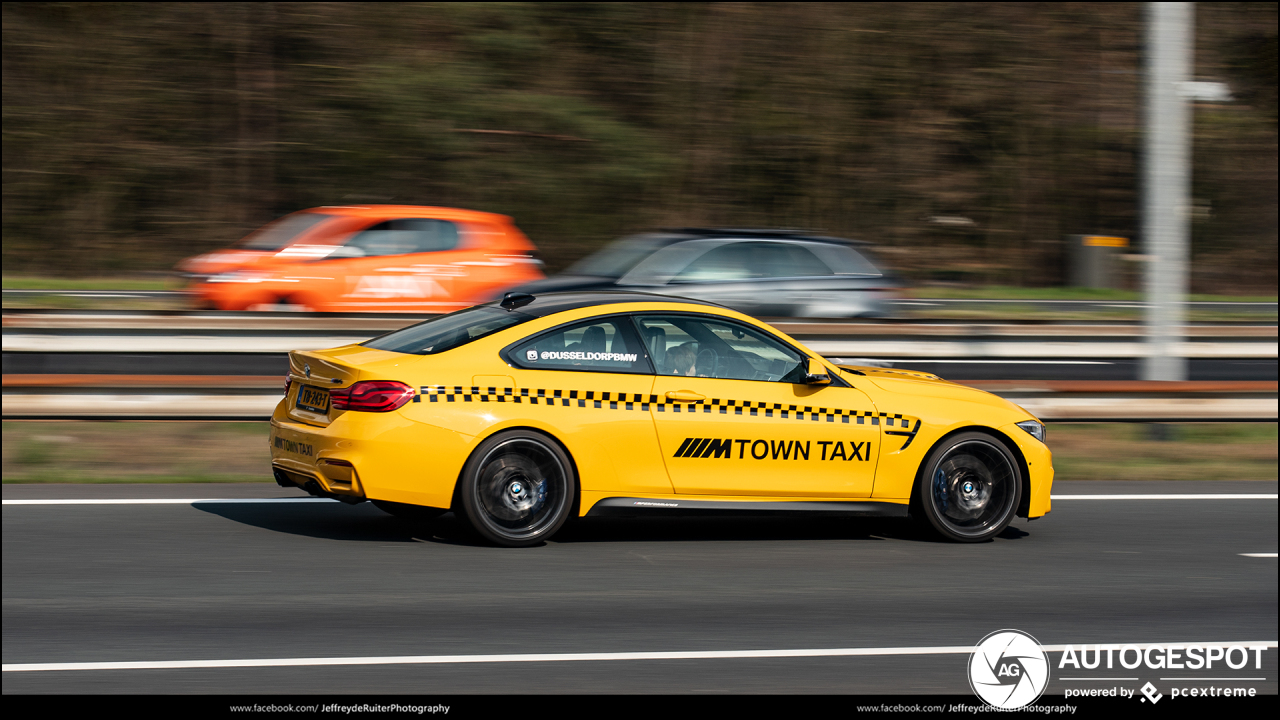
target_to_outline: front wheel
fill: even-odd
[[[1018,465],[1006,447],[992,436],[971,431],[948,438],[931,453],[923,466],[917,487],[919,505],[932,528],[947,539],[959,542],[978,542],[988,540],[1003,531],[1013,519],[1020,501],[1022,486]]]
[[[481,443],[466,464],[460,482],[460,502],[463,515],[476,532],[492,543],[507,547],[523,547],[537,544],[552,536],[567,520],[572,508],[576,483],[575,473],[569,459],[556,443],[540,433],[520,429],[496,434]]]

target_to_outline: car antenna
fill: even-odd
[[[500,306],[504,308],[509,312],[517,308],[522,307],[530,303],[536,299],[534,295],[526,293],[512,292],[507,292],[500,303]]]

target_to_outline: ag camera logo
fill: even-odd
[[[970,659],[968,672],[971,688],[976,695],[989,705],[999,709],[1012,710],[1024,707],[1038,699],[1047,686],[1049,678],[1049,660],[1038,642],[1032,636],[1019,630],[1005,629],[988,634],[975,647]]]

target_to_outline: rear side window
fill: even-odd
[[[549,331],[513,347],[507,352],[508,360],[522,368],[647,374],[652,372],[643,347],[636,337],[630,320],[623,316],[611,318],[598,318]]]
[[[435,318],[367,341],[361,345],[371,348],[403,353],[425,355],[437,354],[466,344],[509,327],[531,320],[532,316],[491,306],[478,306]]]
[[[790,277],[830,276],[832,270],[803,245],[786,243],[764,242],[739,242],[722,246],[709,251],[695,260],[674,278],[674,282],[692,282],[725,281]]]
[[[818,251],[824,261],[831,264],[838,275],[846,275],[880,276],[883,274],[872,260],[869,252],[865,250],[856,250],[850,247],[833,245],[819,246]]]
[[[345,243],[345,247],[361,252],[349,252],[346,257],[370,257],[444,251],[455,249],[459,244],[459,232],[456,224],[448,221],[432,219],[409,218],[385,221],[356,234]]]

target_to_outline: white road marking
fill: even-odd
[[[999,365],[1003,364],[1014,365],[1112,365],[1116,363],[1105,361],[1059,360],[997,360],[975,359],[935,359],[917,360],[916,363],[947,364],[968,364]],[[895,360],[888,364],[898,363],[903,366],[909,366],[913,362],[909,360]]]
[[[1097,495],[1051,495],[1051,500],[1228,500],[1251,499],[1265,499],[1276,500],[1279,496],[1275,494],[1113,494],[1107,495],[1099,494]]]
[[[1277,553],[1240,553],[1241,556],[1256,558],[1277,558]]]
[[[3,664],[2,672],[78,671],[263,667],[333,666],[356,665],[514,663],[584,661],[736,659],[751,658],[846,657],[969,654],[974,651],[974,646],[942,646],[936,647],[785,649],[729,651],[628,652],[464,655],[244,659],[222,660],[96,662]],[[1277,641],[1238,641],[1226,642],[1131,643],[1141,650],[1151,646],[1189,645],[1212,646],[1277,647]],[[1063,652],[1069,645],[1043,645],[1044,652]]]
[[[338,502],[328,498],[307,497],[303,498],[210,498],[188,499],[164,498],[148,499],[3,499],[3,505],[121,505],[217,503],[222,504],[270,504]],[[1274,494],[1110,494],[1106,495],[1051,495],[1051,500],[1204,500],[1279,499],[1280,495]]]
[[[167,498],[155,499],[25,499],[3,500],[3,505],[105,505],[188,504],[207,503],[230,504],[266,504],[299,503],[338,502],[328,498],[305,497],[307,498],[210,498],[188,499]]]

